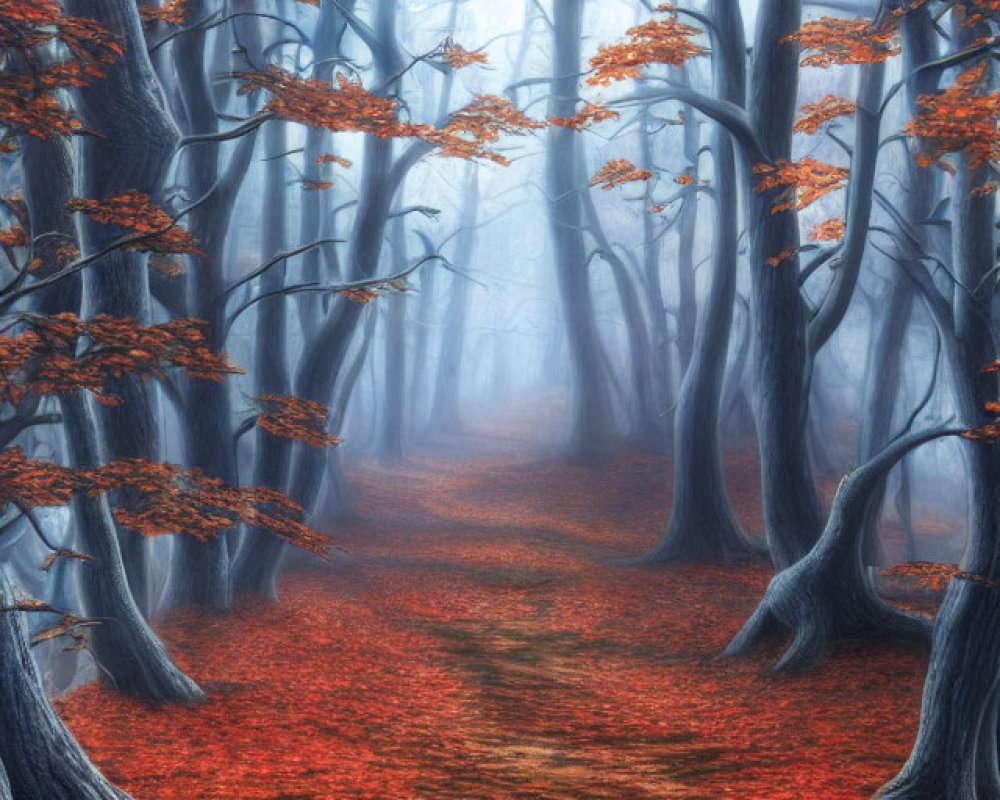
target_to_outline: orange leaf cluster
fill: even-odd
[[[91,392],[102,404],[115,405],[119,399],[104,393],[107,380],[128,375],[162,378],[169,367],[181,368],[192,378],[220,381],[224,376],[242,372],[223,356],[214,354],[208,347],[200,321],[181,317],[156,326],[141,326],[132,319],[99,315],[83,322],[74,314],[66,313],[54,316],[31,318],[28,328],[20,334],[0,336],[0,397],[17,405],[27,394],[62,394],[82,389]]]
[[[436,128],[429,126],[411,126],[411,134],[440,147],[439,154],[443,157],[467,159],[482,159],[505,166],[510,164],[508,159],[488,148],[498,142],[502,135],[522,136],[546,127],[546,123],[532,119],[517,108],[511,100],[491,95],[479,95],[469,105],[455,113],[444,128]]]
[[[71,112],[60,104],[57,92],[63,89],[83,86],[105,74],[105,68],[122,55],[121,43],[113,36],[90,19],[64,17],[59,3],[54,0],[34,0],[30,3],[13,0],[0,0],[0,49],[5,55],[5,67],[0,74],[0,126],[3,130],[3,150],[11,149],[14,135],[22,132],[38,137],[69,135],[79,127]],[[39,59],[35,53],[45,50],[46,59]]]
[[[420,457],[399,470],[357,464],[350,477],[361,513],[337,528],[351,547],[353,581],[338,580],[342,567],[288,571],[281,582],[282,605],[241,602],[229,616],[186,610],[161,621],[156,628],[183,669],[210,692],[210,702],[193,706],[151,708],[96,682],[56,699],[59,712],[99,768],[132,797],[148,800],[274,800],[279,797],[336,800],[510,800],[515,797],[554,800],[722,800],[853,800],[870,797],[906,762],[918,720],[927,655],[912,647],[854,642],[843,646],[830,666],[776,681],[757,659],[715,659],[754,610],[772,575],[762,564],[678,565],[674,570],[593,569],[594,552],[618,559],[649,545],[648,531],[661,525],[666,461],[631,452],[598,471],[560,464],[539,466],[515,455],[452,463]],[[759,517],[753,452],[743,451],[727,465],[744,525]]]
[[[599,186],[603,189],[608,190],[620,185],[632,182],[640,182],[652,180],[653,176],[650,171],[639,168],[631,162],[625,159],[613,159],[600,168],[591,179],[590,186]]]
[[[28,245],[28,237],[27,232],[21,224],[16,224],[9,228],[0,230],[0,246],[5,247],[24,247]]]
[[[487,64],[489,60],[487,55],[480,51],[468,51],[450,37],[442,44],[439,54],[443,62],[455,70],[478,64]]]
[[[897,41],[897,19],[890,17],[886,22],[876,26],[868,18],[848,19],[824,17],[818,20],[806,23],[795,33],[785,38],[783,42],[797,42],[804,51],[814,52],[802,59],[802,65],[825,68],[836,65],[878,63],[901,52]]]
[[[846,230],[846,221],[842,218],[832,218],[820,223],[814,227],[811,233],[811,238],[818,241],[839,241],[845,236]]]
[[[954,578],[968,576],[955,564],[919,561],[896,564],[891,568],[884,570],[883,574],[892,577],[914,577],[918,586],[923,586],[939,591],[944,590],[949,582]]]
[[[606,121],[612,121],[621,119],[619,113],[605,106],[585,101],[584,106],[575,116],[569,118],[553,117],[549,118],[549,123],[555,126],[581,131],[586,127]]]
[[[687,187],[692,185],[694,181],[694,177],[690,174],[687,173],[676,176],[673,181],[678,185]]]
[[[142,22],[148,25],[158,23],[179,26],[184,25],[186,20],[186,7],[188,0],[168,0],[162,6],[148,5],[140,5],[138,9]]]
[[[263,71],[236,74],[242,82],[239,92],[243,94],[264,89],[271,95],[266,109],[285,119],[337,132],[346,131],[358,132],[382,138],[418,138],[438,147],[441,156],[468,159],[483,159],[506,165],[509,160],[488,148],[498,141],[501,134],[522,135],[545,127],[545,123],[531,119],[517,109],[510,100],[490,95],[480,95],[470,104],[453,115],[447,126],[442,128],[402,121],[397,101],[371,94],[358,82],[338,73],[336,87],[329,83],[310,78],[303,79],[273,67]]]
[[[168,213],[154,204],[149,195],[136,191],[130,191],[122,195],[100,201],[83,198],[74,198],[68,205],[68,210],[83,213],[99,224],[120,226],[133,233],[142,234],[142,238],[129,244],[128,249],[144,252],[152,252],[170,254],[186,254],[201,256],[197,241],[178,225]]]
[[[327,431],[327,423],[330,412],[329,408],[319,403],[294,397],[272,396],[262,396],[256,399],[265,409],[257,418],[258,426],[272,435],[304,443],[315,448],[335,447],[341,444],[341,440]]]
[[[776,255],[766,259],[766,261],[769,266],[777,268],[786,261],[792,258],[795,254],[796,250],[792,248],[787,248]]]
[[[948,153],[967,152],[973,167],[979,167],[1000,159],[1000,92],[987,92],[985,84],[985,63],[961,73],[953,84],[941,93],[922,95],[918,98],[921,109],[920,113],[904,127],[906,135],[921,138],[921,151],[917,157],[917,162],[927,167]]]
[[[231,487],[220,479],[208,477],[199,471],[188,471],[171,464],[156,464],[137,459],[115,461],[87,473],[87,491],[92,494],[115,492],[119,506],[114,515],[122,526],[148,537],[185,533],[206,541],[241,522],[253,528],[266,529],[295,545],[325,558],[328,554],[329,541],[302,523],[302,508],[278,491],[256,487]]]
[[[66,505],[71,501],[73,492],[88,485],[85,475],[74,470],[48,462],[29,459],[20,447],[8,447],[0,451],[0,504],[6,505],[12,503],[28,508]]]
[[[755,191],[760,194],[775,190],[782,189],[778,197],[779,201],[772,209],[772,214],[790,210],[793,206],[800,211],[824,196],[843,187],[849,176],[849,169],[835,166],[807,157],[796,161],[780,160],[774,164],[758,164],[753,169],[754,173],[761,176]]]
[[[691,58],[707,54],[707,50],[691,41],[703,32],[697,28],[683,24],[672,16],[665,19],[649,21],[641,25],[630,28],[627,32],[628,39],[624,42],[602,46],[589,63],[595,73],[588,78],[588,84],[596,86],[607,86],[614,82],[630,79],[640,79],[642,67],[657,64],[679,66]],[[665,11],[670,10],[667,6],[661,6],[656,10]]]
[[[316,162],[320,164],[333,163],[337,164],[345,168],[350,168],[354,165],[351,161],[341,156],[333,154],[325,154],[317,157]]]
[[[838,117],[853,115],[857,108],[856,103],[845,98],[832,94],[828,94],[818,101],[804,105],[801,110],[803,115],[795,122],[794,131],[798,133],[814,134],[818,132],[823,125]]]
[[[383,138],[406,135],[403,131],[407,127],[399,120],[399,108],[396,101],[369,93],[358,81],[354,81],[342,74],[336,75],[337,85],[312,78],[302,78],[275,67],[262,71],[237,73],[236,77],[242,82],[238,93],[246,94],[261,90],[267,91],[271,97],[265,108],[284,119],[335,132],[347,131],[360,132]]]

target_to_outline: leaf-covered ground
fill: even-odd
[[[230,617],[177,613],[158,627],[177,660],[211,695],[199,708],[149,708],[90,685],[59,701],[60,710],[99,767],[138,800],[284,800],[542,798],[573,800],[855,799],[870,796],[906,759],[915,729],[925,656],[896,645],[856,644],[817,671],[798,677],[772,678],[765,659],[732,662],[715,659],[764,591],[769,575],[764,565],[649,570],[608,563],[653,545],[665,521],[663,494],[668,477],[662,460],[632,454],[599,471],[507,456],[455,463],[418,458],[399,468],[366,468],[353,477],[359,517],[336,533],[350,553],[330,567],[305,567],[285,576],[280,607],[244,604]],[[753,458],[731,461],[734,497],[749,528],[756,529]]]

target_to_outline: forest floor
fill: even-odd
[[[755,606],[770,578],[765,564],[654,569],[617,566],[612,562],[652,547],[664,525],[669,466],[661,459],[630,452],[598,470],[495,451],[459,461],[424,456],[393,467],[369,465],[351,472],[357,514],[335,534],[346,552],[329,565],[299,566],[283,578],[280,606],[243,603],[231,617],[175,613],[157,627],[180,665],[209,692],[210,702],[195,708],[148,708],[90,684],[58,701],[59,710],[100,769],[138,800],[334,800],[539,799],[592,800],[847,799],[866,798],[896,773],[908,755],[915,731],[926,656],[899,645],[860,643],[844,648],[825,666],[803,675],[776,678],[770,672],[775,652],[744,661],[716,658]],[[759,530],[753,456],[729,456],[732,494],[748,530]]]

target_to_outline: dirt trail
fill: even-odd
[[[159,628],[181,665],[212,691],[212,702],[199,709],[147,709],[90,686],[61,702],[65,716],[99,765],[138,799],[294,800],[484,798],[589,800],[847,798],[863,798],[894,774],[908,752],[915,723],[924,658],[899,648],[858,646],[815,674],[777,681],[757,662],[718,662],[715,657],[759,599],[769,575],[761,564],[726,569],[702,566],[660,571],[609,566],[610,561],[650,547],[664,523],[665,464],[652,457],[628,453],[601,471],[572,467],[506,454],[457,463],[424,458],[393,468],[365,467],[352,476],[359,517],[334,532],[348,554],[329,567],[307,567],[286,576],[281,607],[241,606],[234,617],[174,616]],[[733,493],[753,527],[752,462],[730,471],[752,476]]]

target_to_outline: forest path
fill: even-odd
[[[181,665],[210,691],[211,701],[198,709],[149,709],[90,686],[59,702],[66,719],[100,767],[138,800],[213,798],[219,800],[475,800],[479,798],[578,800],[849,798],[865,797],[897,771],[912,744],[924,658],[897,648],[857,647],[817,673],[776,681],[759,662],[721,662],[714,659],[763,593],[769,574],[762,565],[654,570],[608,566],[609,561],[650,548],[664,524],[665,463],[648,455],[626,454],[601,470],[569,466],[508,452],[453,462],[425,456],[392,466],[367,465],[352,472],[357,516],[333,532],[347,552],[330,565],[305,565],[285,576],[280,607],[243,604],[228,618],[179,613],[158,628]],[[750,515],[752,489],[734,492]]]

